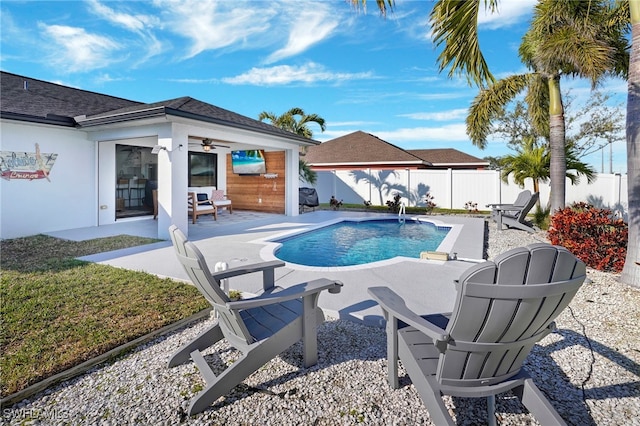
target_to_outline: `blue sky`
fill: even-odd
[[[396,1],[395,11],[385,19],[380,16],[373,0],[369,0],[367,13],[353,9],[348,1],[185,1],[24,1],[2,0],[1,5],[1,67],[4,71],[143,102],[156,102],[186,95],[256,119],[262,110],[280,114],[295,106],[309,114],[316,113],[326,120],[327,130],[323,133],[313,124],[314,139],[325,141],[361,129],[405,149],[454,148],[479,157],[509,154],[504,141],[491,140],[484,151],[474,147],[466,136],[464,120],[471,101],[479,92],[462,78],[448,79],[446,72],[439,74],[436,59],[439,52],[431,41],[428,17],[433,1]],[[480,45],[496,77],[525,72],[516,52],[530,20],[535,0],[501,0],[499,14],[480,16]],[[569,88],[578,105],[590,92],[587,82],[563,79],[563,88]],[[626,172],[625,141],[613,143],[613,172]],[[626,82],[618,79],[607,81],[603,88],[616,95],[615,103],[626,102]],[[601,150],[583,159],[601,171],[602,155]],[[605,172],[609,170],[609,148],[604,149]]]

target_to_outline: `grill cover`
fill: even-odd
[[[314,188],[306,188],[302,187],[304,188],[299,188],[299,205],[304,206],[311,207],[315,207],[319,206],[319,202],[317,193]]]

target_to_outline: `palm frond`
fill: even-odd
[[[474,83],[482,88],[488,83],[492,83],[496,80],[491,73],[480,49],[477,30],[477,24],[480,0],[463,1],[455,0],[440,0],[435,3],[430,15],[430,22],[432,27],[433,41],[438,48],[444,43],[444,48],[438,57],[439,71],[449,68],[448,76],[452,77],[457,74],[466,74],[468,83]],[[496,8],[497,0],[485,0],[485,6],[489,6],[493,12]]]
[[[486,147],[487,138],[492,130],[492,121],[501,114],[505,106],[515,98],[519,93],[525,89],[531,77],[526,74],[520,74],[507,77],[498,81],[484,89],[475,97],[469,110],[469,113],[466,119],[467,133],[471,139],[472,143],[482,149]]]
[[[525,99],[528,106],[528,112],[531,123],[538,134],[548,139],[549,137],[549,89],[545,79],[542,75],[536,73],[532,75],[529,81],[527,93]]]

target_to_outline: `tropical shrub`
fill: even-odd
[[[434,196],[433,196],[429,193],[428,192],[425,196],[426,213],[428,214],[432,213],[434,209],[437,205],[436,204],[433,200],[434,200]]]
[[[543,230],[549,230],[550,214],[550,206],[544,207],[544,208],[540,206],[536,205],[536,207],[533,213],[532,222],[539,228]]]
[[[478,203],[471,201],[466,202],[464,208],[470,213],[478,213],[478,207],[477,209]]]
[[[626,250],[628,239],[628,226],[623,220],[615,217],[611,210],[598,208],[586,203],[580,202],[559,210],[551,217],[548,238],[552,244],[563,246],[592,268],[604,271],[621,272],[623,268],[626,255]]]
[[[393,212],[398,212],[400,208],[401,202],[401,198],[400,194],[396,194],[393,199],[394,200],[390,200],[386,201],[386,205],[387,205],[389,210]]]

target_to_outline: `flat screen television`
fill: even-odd
[[[239,151],[231,151],[232,167],[233,173],[243,175],[257,175],[266,173],[266,164],[263,150],[243,150]]]

